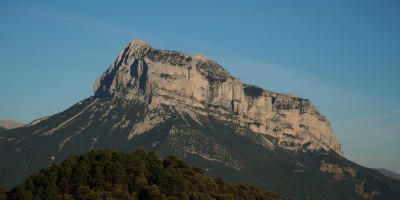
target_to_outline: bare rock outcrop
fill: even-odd
[[[12,129],[22,127],[26,125],[23,123],[12,120],[0,120],[0,127],[2,127],[6,129]]]
[[[343,156],[342,150],[326,117],[322,116],[309,100],[300,98],[294,95],[275,93],[255,86],[243,84],[241,80],[232,76],[216,62],[202,55],[190,55],[174,51],[159,50],[155,49],[143,41],[135,39],[128,44],[120,53],[117,59],[103,75],[97,79],[94,88],[95,96],[105,98],[122,98],[128,100],[137,100],[146,102],[150,110],[155,108],[162,104],[186,108],[199,115],[214,115],[221,120],[232,121],[257,133],[264,134],[270,136],[275,144],[288,149],[297,150],[303,149],[316,150],[323,149],[328,151],[332,150]]]

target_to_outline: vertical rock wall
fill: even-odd
[[[300,98],[294,95],[274,93],[255,86],[245,85],[238,79],[233,77],[224,69],[214,61],[201,55],[194,56],[174,51],[156,50],[141,40],[133,40],[127,47],[122,50],[117,59],[105,73],[97,79],[94,88],[96,96],[106,98],[123,98],[127,100],[135,100],[146,101],[150,109],[162,104],[191,108],[201,114],[209,114],[205,110],[212,106],[218,107],[216,117],[223,119],[233,118],[239,124],[247,127],[255,132],[269,135],[275,138],[281,146],[292,149],[298,149],[305,148],[315,150],[321,149],[332,150],[343,156],[343,153],[327,119],[319,113],[309,100]]]

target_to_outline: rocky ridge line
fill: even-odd
[[[255,132],[265,136],[265,145],[272,149],[278,146],[291,150],[331,150],[343,156],[343,151],[333,132],[330,124],[326,117],[320,114],[317,108],[313,107],[311,101],[291,94],[279,94],[255,86],[243,84],[241,80],[232,76],[216,62],[202,55],[194,56],[180,52],[155,49],[143,41],[135,39],[128,44],[120,53],[111,67],[96,80],[94,88],[95,96],[103,98],[121,98],[128,101],[135,100],[146,102],[149,110],[156,110],[162,105],[180,107],[193,115],[213,115],[219,119],[227,121],[232,121]],[[136,130],[136,134],[141,134]]]

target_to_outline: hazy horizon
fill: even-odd
[[[384,168],[400,173],[400,95],[399,91],[400,27],[400,3],[396,1],[345,1],[325,2],[315,1],[299,2],[253,1],[244,3],[207,1],[174,3],[161,1],[142,2],[121,1],[117,2],[64,2],[42,1],[37,2],[23,1],[0,1],[0,23],[2,27],[0,34],[0,70],[0,86],[2,93],[0,104],[0,119],[10,119],[27,123],[38,118],[55,114],[92,95],[94,82],[113,62],[122,48],[134,38],[143,39],[155,48],[174,50],[191,54],[203,54],[219,63],[231,74],[247,83],[256,85],[275,92],[295,94],[311,100],[323,115],[327,116],[344,151],[345,157],[364,166],[374,168]]]

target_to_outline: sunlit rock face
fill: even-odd
[[[232,76],[216,62],[202,55],[191,55],[179,52],[155,49],[143,41],[135,39],[128,44],[120,53],[117,59],[106,72],[96,80],[94,87],[95,96],[103,98],[114,98],[123,99],[128,101],[137,100],[145,103],[150,111],[158,109],[162,105],[173,106],[196,118],[196,115],[212,115],[221,120],[233,122],[254,132],[267,136],[265,142],[270,148],[281,147],[291,150],[331,150],[343,156],[342,149],[333,132],[329,122],[326,117],[321,115],[308,99],[303,99],[291,94],[279,94],[255,86],[243,84],[241,80]],[[149,123],[153,125],[158,122],[163,122],[162,116],[158,116],[156,121]],[[141,133],[136,130],[135,134]]]

